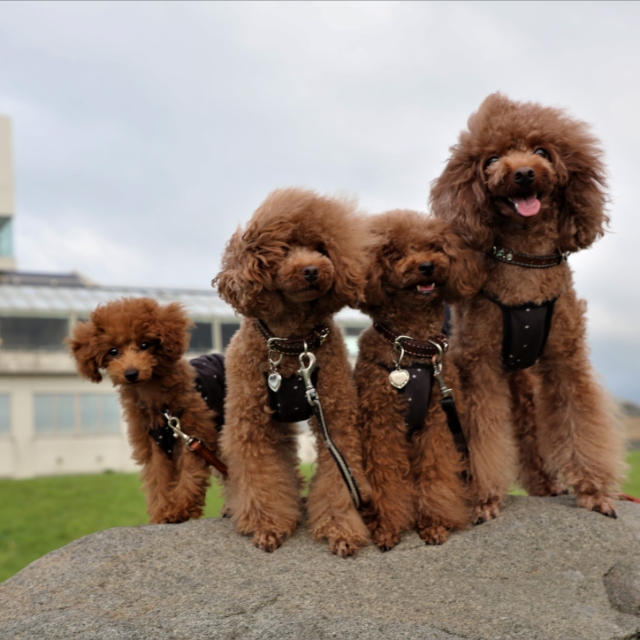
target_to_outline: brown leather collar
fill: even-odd
[[[387,325],[378,322],[374,322],[373,327],[377,331],[389,342],[393,344],[399,343],[406,354],[416,358],[430,359],[439,354],[440,352],[438,348],[433,342],[439,344],[443,352],[447,350],[448,346],[448,339],[445,334],[440,333],[430,337],[428,341],[420,341],[401,334],[395,334]]]
[[[308,350],[316,349],[321,346],[328,336],[330,332],[330,328],[325,325],[319,325],[313,328],[310,334],[305,337],[294,337],[282,338],[274,336],[265,323],[261,320],[257,318],[256,325],[258,329],[268,343],[269,349],[287,355],[297,355]]]
[[[532,255],[523,253],[519,253],[512,250],[494,245],[488,253],[489,256],[498,261],[508,264],[528,268],[547,268],[557,266],[566,261],[568,256],[568,252],[564,253],[559,252],[549,255]]]

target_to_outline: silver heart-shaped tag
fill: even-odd
[[[404,388],[409,381],[410,375],[408,371],[404,369],[396,369],[389,374],[389,379],[390,383],[394,388],[399,389]]]
[[[270,373],[267,380],[268,386],[274,393],[278,391],[281,386],[282,381],[282,377],[278,372]]]

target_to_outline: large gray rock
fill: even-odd
[[[0,585],[0,638],[56,638],[109,639],[132,638],[345,639],[518,639],[599,640],[640,638],[640,505],[619,502],[617,521],[577,508],[570,497],[540,499],[513,496],[499,519],[455,535],[442,547],[426,547],[415,534],[406,535],[400,545],[384,555],[372,546],[361,551],[355,559],[343,559],[330,555],[325,544],[313,541],[304,528],[271,555],[254,548],[249,539],[235,534],[228,520],[201,520],[182,524],[113,529],[83,538],[49,554]]]

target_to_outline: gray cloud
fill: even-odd
[[[640,61],[637,38],[640,27],[640,4],[555,2],[351,3],[63,3],[1,3],[0,8],[0,111],[13,117],[17,189],[16,248],[20,269],[77,270],[102,283],[207,287],[228,237],[274,186],[305,185],[321,191],[357,195],[362,207],[373,212],[402,206],[425,210],[430,180],[437,176],[460,129],[487,93],[498,89],[514,97],[563,107],[592,124],[606,151],[611,175],[612,231],[592,249],[571,258],[579,293],[590,301],[590,331],[594,362],[613,391],[639,401],[638,376],[640,309],[635,281],[639,268],[636,199]]]

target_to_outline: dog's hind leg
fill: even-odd
[[[540,454],[539,435],[536,411],[536,400],[539,396],[539,377],[527,369],[509,374],[509,385],[511,390],[512,410],[512,420],[519,453],[518,481],[522,488],[531,496],[554,496],[568,492],[557,473],[552,475],[545,467],[543,458]]]
[[[417,517],[416,524],[419,535],[428,544],[441,544],[447,540],[452,530],[462,529],[470,525],[471,511],[469,491],[463,479],[466,464],[457,450],[446,422],[446,417],[438,404],[432,401],[425,428],[416,436],[413,445],[413,467],[415,480]]]
[[[594,379],[587,354],[583,305],[576,300],[573,294],[567,294],[556,301],[553,322],[545,352],[538,365],[542,378],[540,413],[538,420],[540,450],[547,468],[560,474],[576,494],[578,505],[612,517],[616,516],[611,494],[617,490],[624,469],[623,437],[617,425],[612,402]]]

